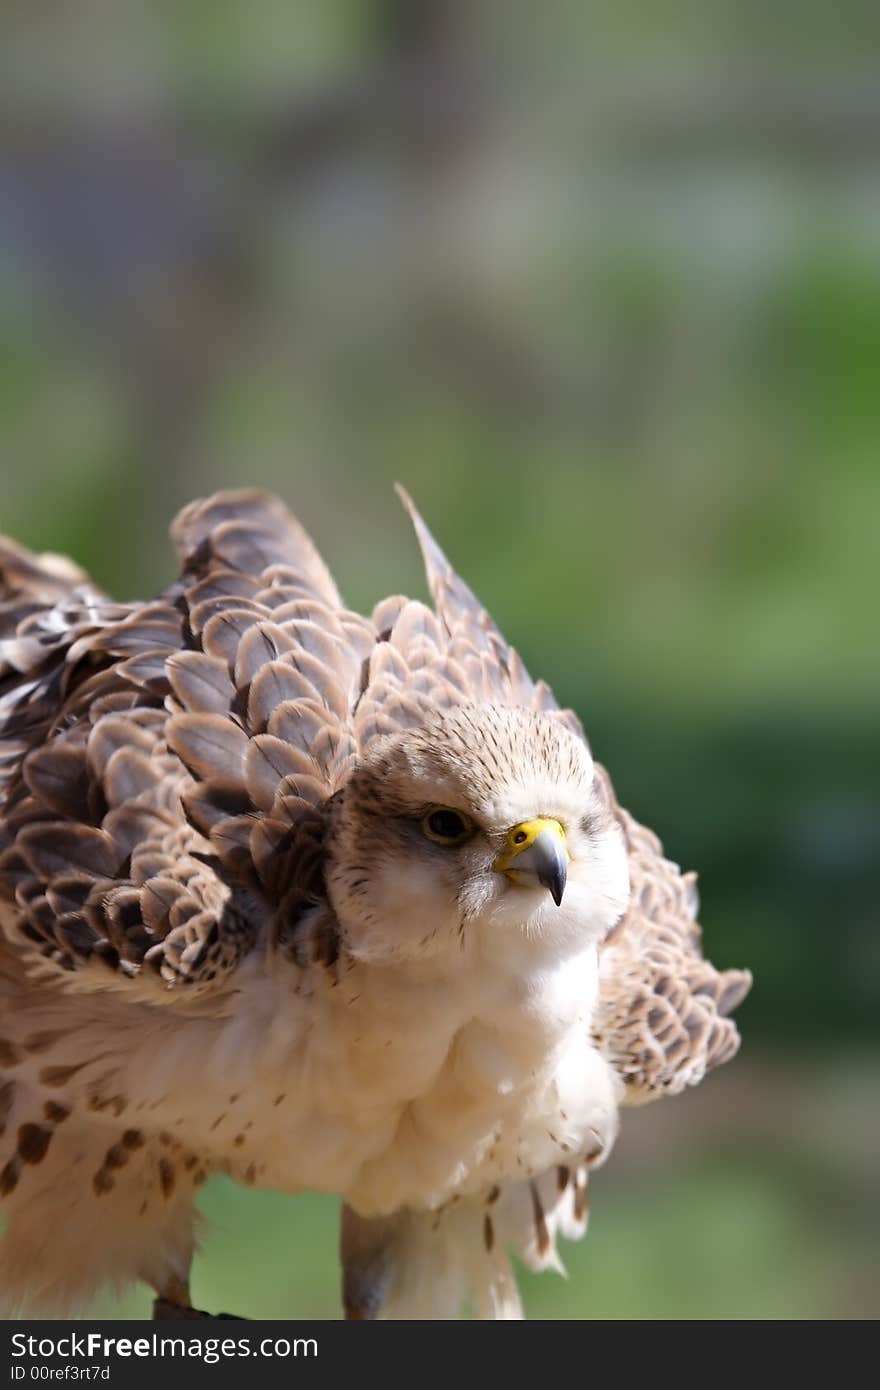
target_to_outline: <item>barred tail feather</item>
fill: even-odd
[[[344,1207],[342,1225],[343,1298],[347,1317],[354,1319],[456,1319],[466,1307],[483,1320],[516,1320],[524,1316],[510,1255],[515,1254],[529,1270],[566,1273],[556,1247],[557,1235],[576,1240],[585,1234],[587,1224],[586,1167],[556,1167],[536,1179],[493,1190],[484,1196],[454,1201],[438,1212],[403,1211],[386,1218],[366,1219]]]

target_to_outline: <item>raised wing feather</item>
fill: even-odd
[[[9,930],[27,951],[74,973],[82,983],[136,981],[139,988],[188,985],[188,992],[221,985],[273,915],[282,882],[287,894],[313,895],[319,886],[322,809],[345,773],[354,749],[347,726],[373,630],[361,619],[342,613],[335,587],[308,537],[277,501],[258,493],[234,493],[189,505],[173,527],[183,565],[183,577],[153,604],[115,605],[103,598],[73,566],[32,556],[9,543],[0,550],[0,745],[6,777],[0,822],[0,894],[16,908]]]
[[[305,597],[313,597],[332,606],[339,606],[339,596],[331,576],[307,532],[276,497],[258,490],[240,490],[223,492],[190,503],[179,513],[170,530],[184,572],[216,573],[225,570],[256,577],[269,573],[274,581],[285,571],[287,582]]]

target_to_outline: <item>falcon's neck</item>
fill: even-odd
[[[303,971],[303,988],[310,996],[311,1023],[317,1047],[325,1035],[330,1049],[340,1055],[349,1051],[349,1064],[368,1073],[371,1083],[409,1100],[422,1093],[455,1050],[459,1054],[479,1033],[493,1036],[493,1087],[514,1088],[527,1076],[533,1076],[552,1065],[572,1033],[588,1039],[598,987],[597,949],[593,942],[562,954],[550,945],[522,938],[504,943],[474,934],[450,950],[432,955],[377,962],[357,958],[347,951],[340,935],[322,915],[317,913],[309,931],[316,950],[312,962]]]
[[[320,1060],[330,1096],[347,1092],[353,1110],[382,1129],[382,1116],[391,1121],[382,1148],[359,1165],[345,1191],[360,1211],[382,1212],[408,1202],[415,1206],[440,1206],[461,1185],[476,1192],[525,1168],[538,1173],[583,1147],[589,1126],[609,1127],[611,1111],[604,1066],[591,1046],[591,1013],[597,990],[597,951],[591,944],[578,955],[539,970],[505,969],[502,963],[462,956],[457,966],[438,969],[438,962],[388,967],[342,958],[336,985],[315,993],[309,1046]],[[429,1142],[429,1136],[443,1136],[443,1143]]]

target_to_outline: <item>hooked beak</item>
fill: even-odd
[[[505,848],[495,861],[494,870],[504,873],[514,883],[531,886],[537,882],[549,890],[557,907],[561,904],[566,882],[569,858],[564,830],[560,823],[554,819],[541,817],[516,825],[509,831]]]

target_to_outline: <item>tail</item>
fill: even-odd
[[[438,1212],[403,1211],[384,1218],[364,1219],[347,1207],[343,1208],[341,1239],[344,1305],[347,1319],[418,1320],[456,1319],[467,1308],[479,1319],[512,1320],[524,1317],[510,1254],[515,1254],[529,1270],[565,1272],[556,1248],[557,1234],[576,1240],[585,1234],[588,1214],[586,1166],[554,1168],[537,1179],[493,1189],[483,1197],[454,1200]]]

